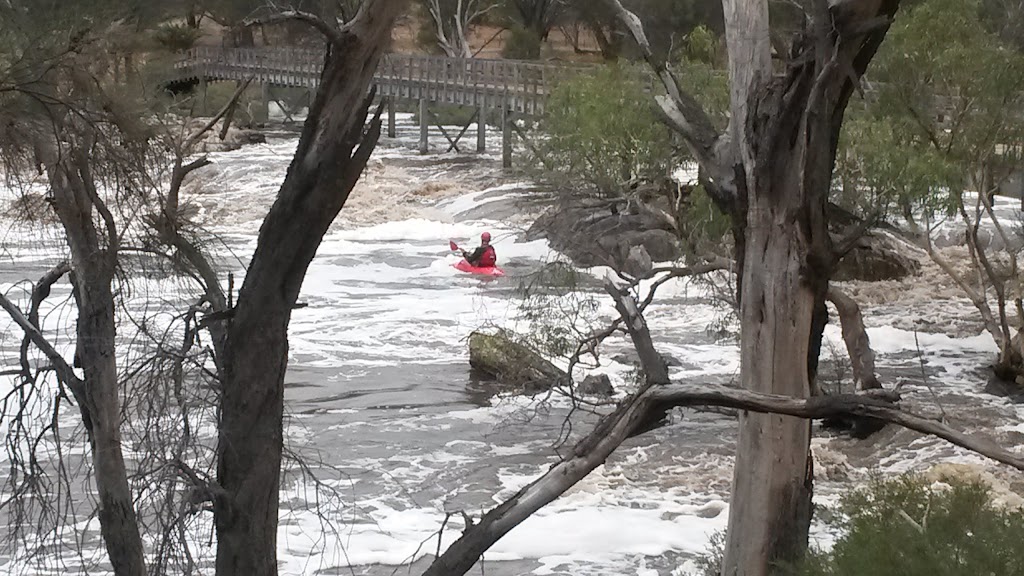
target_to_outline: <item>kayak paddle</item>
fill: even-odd
[[[456,243],[454,241],[450,240],[449,242],[450,248],[453,251],[459,251],[460,249]]]

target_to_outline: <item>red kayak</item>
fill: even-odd
[[[472,265],[464,259],[452,265],[455,269],[465,272],[473,274],[489,276],[504,276],[505,274],[501,268],[496,266],[484,267],[477,267]]]

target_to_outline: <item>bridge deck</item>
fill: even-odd
[[[567,74],[588,68],[580,65],[550,64],[524,61],[460,58],[390,54],[383,58],[375,75],[378,94],[400,100],[425,100],[429,102],[462,105],[497,110],[503,109],[523,115],[535,116],[543,113],[545,102],[554,82]],[[270,85],[316,89],[322,68],[323,54],[312,50],[288,48],[222,48],[200,47],[191,50],[175,64],[178,81],[202,80],[213,81],[243,80],[252,77],[254,82]]]

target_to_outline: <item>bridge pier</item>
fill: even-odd
[[[503,168],[511,168],[512,164],[512,114],[509,110],[507,104],[502,106],[501,111],[502,143],[502,164]]]
[[[396,112],[395,99],[392,97],[387,97],[387,134],[389,138],[396,138]]]
[[[428,143],[428,133],[430,122],[428,117],[429,113],[428,108],[428,102],[426,98],[421,98],[419,101],[419,126],[420,130],[419,139],[419,150],[420,154],[427,154],[429,150]]]
[[[482,103],[478,106],[477,113],[477,143],[476,147],[477,153],[484,153],[486,150],[486,114],[485,116],[486,109]]]
[[[253,121],[259,123],[266,123],[269,119],[269,104],[271,100],[271,86],[267,83],[260,83],[260,98],[258,104],[253,111]]]
[[[199,80],[198,92],[199,94],[199,106],[198,115],[204,117],[209,114],[208,107],[208,84],[205,76],[201,76]]]

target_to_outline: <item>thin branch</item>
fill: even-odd
[[[63,261],[42,276],[32,289],[30,308],[27,319],[34,326],[39,330],[39,308],[42,303],[49,295],[53,284],[66,274],[72,270],[68,261]],[[20,357],[24,373],[28,376],[30,369],[28,358],[28,349],[31,341],[26,333],[20,349]]]
[[[654,54],[638,16],[626,9],[619,0],[605,0],[635,40],[648,64],[658,77],[667,92],[667,96],[659,96],[655,98],[666,123],[674,130],[682,135],[687,146],[701,165],[707,170],[718,186],[735,195],[734,173],[731,165],[735,152],[726,135],[718,134],[705,110],[693,96],[681,89],[678,80],[667,66],[665,61]]]
[[[55,348],[36,327],[26,318],[18,307],[5,295],[0,292],[0,308],[3,308],[25,333],[28,338],[38,347],[53,365],[58,376],[67,384],[73,388],[83,386],[84,382],[79,379],[72,368]]]
[[[243,21],[243,26],[247,27],[284,22],[294,20],[306,23],[323,34],[332,45],[339,46],[342,44],[343,36],[340,30],[313,13],[297,10],[287,10],[262,18],[251,18]]]
[[[251,75],[241,82],[229,100],[213,118],[186,140],[182,146],[182,155],[187,154],[206,132],[210,131],[216,124],[222,118],[235,106],[245,90],[255,77]]]

